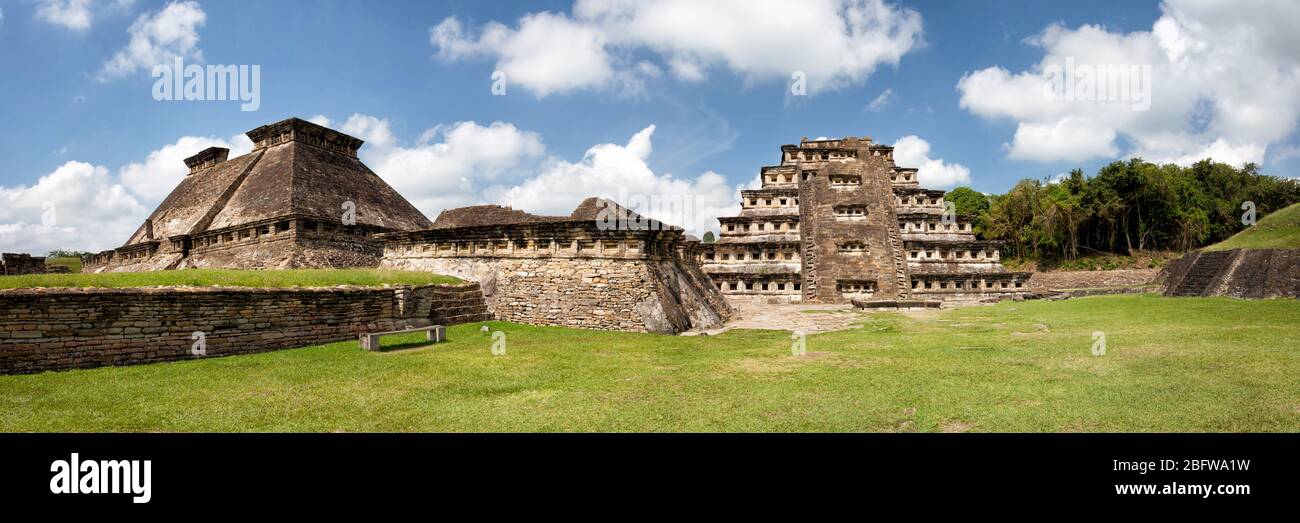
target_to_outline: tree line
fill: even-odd
[[[1101,168],[1096,176],[1087,178],[1079,168],[1054,181],[1025,179],[1019,182],[1005,194],[988,196],[962,186],[948,193],[946,199],[955,205],[957,213],[973,220],[976,234],[983,238],[1003,240],[1002,254],[1021,258],[1073,260],[1081,255],[1105,253],[1129,254],[1143,250],[1186,251],[1221,241],[1245,228],[1242,217],[1251,204],[1258,217],[1300,201],[1300,181],[1262,174],[1254,163],[1238,167],[1206,160],[1184,167],[1172,164],[1158,165],[1139,159],[1113,162]]]

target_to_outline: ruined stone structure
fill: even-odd
[[[1219,251],[1193,251],[1169,263],[1163,271],[1162,293],[1166,296],[1225,296],[1250,299],[1285,298],[1300,298],[1300,249],[1234,249]]]
[[[229,149],[211,147],[185,160],[190,172],[123,246],[85,259],[85,271],[137,271],[195,267],[258,268],[374,267],[382,254],[382,245],[371,237],[373,233],[429,228],[430,221],[356,157],[362,140],[294,117],[247,132],[255,147],[247,154],[228,160]]]
[[[429,230],[379,234],[386,247],[380,268],[429,271],[481,282],[489,308],[497,319],[521,323],[615,330],[671,333],[718,325],[730,317],[732,309],[696,263],[700,243],[684,235],[681,229],[643,218],[607,200],[588,198],[569,216],[538,216],[503,207],[486,205],[444,211]]]
[[[70,272],[66,266],[46,266],[46,258],[22,253],[2,253],[0,257],[0,275],[21,275],[30,274],[63,273]]]
[[[306,345],[356,339],[357,333],[395,330],[410,327],[487,320],[487,312],[477,283],[446,285],[269,289],[245,288],[57,288],[0,290],[0,374],[9,374],[202,358],[302,347]],[[203,333],[204,351],[195,353],[196,332]]]
[[[999,242],[976,240],[969,220],[951,213],[945,217],[944,191],[920,188],[916,169],[895,166],[892,147],[872,143],[871,138],[848,138],[831,140],[803,140],[797,145],[783,145],[780,164],[761,168],[761,189],[742,191],[742,209],[738,216],[720,218],[721,234],[717,242],[703,245],[700,251],[704,270],[727,298],[820,303],[843,303],[855,300],[925,300],[949,302],[974,301],[1025,294],[1029,273],[1009,272],[999,263]]]

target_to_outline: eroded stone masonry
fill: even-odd
[[[730,299],[824,303],[901,299],[952,302],[978,301],[1025,294],[1029,273],[1007,271],[1000,263],[999,242],[976,239],[969,219],[945,212],[944,191],[920,188],[915,168],[895,166],[892,147],[873,143],[869,137],[827,140],[801,140],[798,145],[783,145],[780,164],[761,168],[761,189],[741,191],[742,207],[738,216],[720,218],[721,234],[717,242],[703,245],[699,251],[703,268],[720,291]]]
[[[497,319],[531,324],[666,333],[716,326],[730,317],[732,309],[696,263],[700,243],[685,236],[681,229],[639,216],[607,200],[589,197],[569,216],[538,216],[500,206],[486,205],[444,211],[429,230],[379,234],[386,247],[380,268],[429,271],[480,282],[489,307]]]

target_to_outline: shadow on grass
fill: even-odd
[[[435,342],[424,340],[419,341],[404,342],[387,345],[381,344],[379,348],[376,352],[383,353],[392,353],[413,351],[413,350],[445,344],[447,342]]]

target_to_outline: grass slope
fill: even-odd
[[[1217,244],[1205,248],[1204,251],[1215,251],[1242,248],[1281,248],[1285,249],[1300,248],[1300,204],[1294,204],[1265,216],[1254,225]]]
[[[1246,301],[1221,298],[1170,298],[1128,295],[1002,304],[935,312],[917,321],[895,313],[863,314],[863,329],[808,336],[806,356],[792,356],[790,334],[783,331],[733,331],[714,337],[680,337],[490,323],[506,334],[506,355],[491,355],[492,339],[475,324],[451,327],[447,344],[377,353],[364,352],[350,342],[261,354],[139,366],[0,377],[0,431],[1126,431],[1300,431],[1300,307],[1295,300]],[[1106,333],[1107,353],[1091,354],[1094,330]],[[391,343],[408,344],[420,339],[417,334]]]
[[[77,257],[46,257],[46,266],[67,266],[72,273],[77,273],[81,272],[82,266],[82,260]]]
[[[408,284],[453,283],[461,281],[453,277],[421,272],[389,271],[362,269],[300,270],[241,270],[219,269],[189,269],[132,273],[97,273],[24,275],[0,277],[0,289],[36,287],[107,287],[182,286],[285,287],[325,287],[341,285],[356,285],[375,286],[385,284]]]

